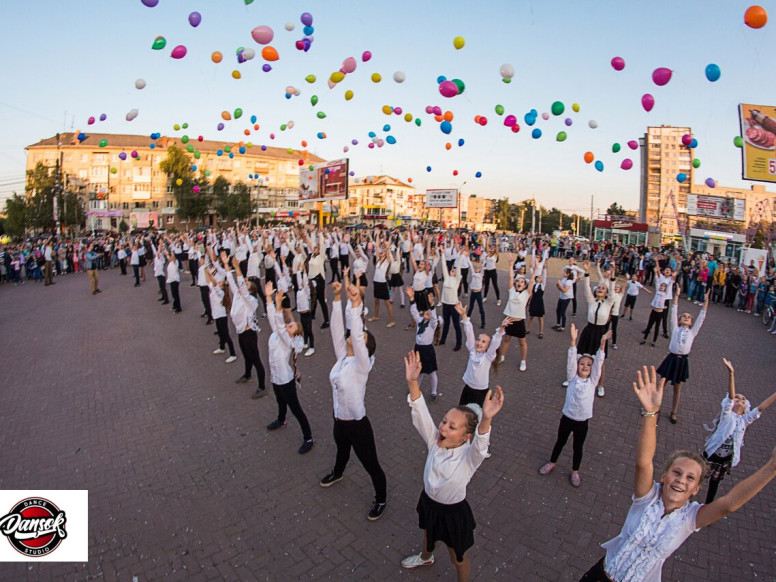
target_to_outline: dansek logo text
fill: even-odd
[[[11,544],[19,553],[32,557],[37,557],[47,555],[54,551],[67,536],[65,529],[66,517],[65,512],[61,510],[49,500],[41,498],[27,498],[16,504],[8,513],[0,518],[0,533],[6,536]]]

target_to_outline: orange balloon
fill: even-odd
[[[446,111],[443,117],[445,121],[451,122],[453,119],[453,113],[450,111]]]
[[[259,130],[259,124],[254,124],[254,130]]]
[[[275,48],[271,46],[265,46],[262,50],[261,54],[263,58],[267,61],[275,61],[279,59],[279,56]]]
[[[439,115],[435,115],[434,118],[437,122],[442,122],[444,120],[443,116]]]
[[[584,154],[584,161],[589,164],[593,162],[594,158],[594,156],[592,152],[589,151]]]
[[[245,129],[244,132],[245,135],[250,135],[250,131],[249,129]]]
[[[474,118],[475,123],[480,123],[480,119],[481,117],[480,115],[476,115]]]
[[[221,62],[223,57],[222,53],[218,51],[214,51],[211,55],[211,60],[215,63],[219,63]]]
[[[227,111],[223,111],[221,115],[222,119],[227,120],[231,120],[231,114]]]
[[[413,179],[412,178],[408,178],[408,182],[411,183],[412,183]]]
[[[768,15],[766,11],[763,7],[756,5],[752,5],[746,11],[744,17],[744,21],[746,25],[752,28],[757,29],[764,27],[767,22]]]
[[[452,146],[451,147],[451,142],[450,144],[449,142],[445,144],[445,148],[446,150],[450,150]]]
[[[308,144],[307,143],[305,140],[302,140],[301,143],[302,147],[307,147]]]
[[[245,142],[244,141],[240,141],[238,144],[238,146],[242,147],[245,146]]]

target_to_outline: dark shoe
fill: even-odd
[[[161,297],[156,300],[161,302],[162,300],[163,302],[163,298]]]
[[[140,283],[136,283],[135,282],[134,287],[139,287],[140,285]]]
[[[259,399],[267,395],[267,390],[265,389],[258,388],[251,397],[253,399]]]
[[[629,321],[632,321],[633,318],[631,317],[629,317]]]
[[[445,345],[445,341],[439,341],[437,345]]]
[[[242,376],[236,380],[235,379],[235,383],[241,384],[249,382],[251,379],[250,377]]]
[[[670,416],[670,422],[673,424],[677,424],[677,417],[676,413],[671,413]]]
[[[374,502],[366,518],[371,521],[375,521],[379,519],[383,514],[386,508],[386,503],[382,503]]]
[[[214,320],[212,319],[210,319],[206,321],[206,325],[210,325],[214,323]]]
[[[169,301],[164,301],[163,300],[162,305],[166,305],[170,303]]]
[[[208,316],[206,315],[208,314],[204,313],[199,316],[202,318],[204,318]]]
[[[430,400],[432,403],[437,401],[438,394],[431,394],[430,396]]]
[[[482,323],[480,327],[480,329],[485,329],[486,325],[485,327],[485,323]]]
[[[320,329],[326,329],[330,327],[330,323],[327,321],[322,324]]]
[[[300,454],[305,454],[309,452],[314,447],[315,443],[314,439],[310,439],[303,442],[303,443],[298,450],[299,455]]]
[[[178,308],[180,309],[175,309],[173,310],[175,314],[177,314],[183,311],[181,310],[183,309]]]
[[[656,346],[657,345],[653,342],[650,344],[652,348],[655,348]]]
[[[461,350],[461,345],[458,345],[454,347],[453,351],[456,352]]]
[[[644,345],[646,343],[646,339],[641,339],[639,343],[640,345]]]
[[[273,431],[287,426],[287,422],[286,420],[280,421],[276,419],[266,427],[267,429],[268,430]]]
[[[667,333],[663,333],[663,337],[666,339],[669,339],[669,337]]]
[[[538,335],[538,339],[543,339],[543,334],[541,333],[539,334]]]
[[[339,481],[343,478],[342,474],[338,475],[333,472],[324,477],[319,483],[321,487],[327,488]]]

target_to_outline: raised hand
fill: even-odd
[[[335,297],[335,299],[339,299],[340,295],[341,297],[342,283],[340,282],[332,282],[331,284]]]
[[[735,373],[734,372],[734,368],[731,362],[725,358],[722,359],[722,360],[724,364],[728,369],[731,374]]]
[[[273,283],[270,281],[265,284],[265,297],[269,298],[270,297],[271,297],[274,292],[274,290]]]
[[[570,328],[570,339],[573,344],[576,345],[578,336],[578,332],[577,328],[574,323],[571,323]]]
[[[413,288],[411,286],[407,286],[405,290],[406,293],[409,298],[410,302],[414,301],[415,296],[415,292]]]
[[[405,377],[408,383],[411,382],[417,382],[421,372],[422,364],[418,353],[411,350],[404,359],[405,369]]]
[[[609,331],[605,333],[602,337],[601,341],[600,348],[603,351],[605,347],[607,340],[609,340],[612,336],[614,331],[610,330]]]
[[[659,410],[661,406],[663,397],[663,391],[666,381],[665,377],[658,381],[655,366],[647,367],[643,365],[643,369],[637,371],[637,382],[633,382],[633,388],[643,408],[647,412],[655,412]]]
[[[495,391],[489,390],[482,407],[483,413],[483,419],[491,420],[501,409],[504,403],[504,394],[501,386],[496,386]]]

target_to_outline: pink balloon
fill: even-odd
[[[440,83],[439,88],[439,92],[443,97],[450,98],[455,97],[458,93],[458,88],[456,84],[451,81],[447,80]]]
[[[362,54],[362,61],[364,62],[368,62],[372,57],[372,53],[369,51],[364,51]]]
[[[368,145],[369,150],[370,149],[374,149],[375,145],[374,142],[370,142]]]
[[[345,73],[352,73],[356,70],[357,64],[355,57],[347,57],[343,62],[342,71]]]
[[[349,145],[348,147],[347,145],[343,147],[343,152],[346,153],[349,151]]]
[[[693,137],[689,134],[684,134],[681,139],[683,145],[689,147],[692,142]]]
[[[630,170],[633,166],[633,162],[630,158],[626,158],[622,160],[621,165],[621,169],[626,170]]]
[[[662,67],[654,70],[652,74],[652,78],[654,83],[659,86],[663,86],[667,84],[670,80],[672,76],[672,71],[667,68]]]
[[[432,114],[434,109],[433,106],[429,106],[431,105],[427,106],[426,105],[425,112],[428,114]]]
[[[92,115],[88,120],[88,124],[91,125],[95,123],[95,119]]]
[[[549,114],[545,112],[546,113],[542,113],[541,116],[543,120],[548,120],[549,118]]]
[[[193,188],[193,192],[195,193],[199,193],[200,191],[200,187],[197,185],[196,184]]]
[[[270,139],[274,139],[273,140],[275,139],[275,134],[273,133],[270,134]]]
[[[628,147],[633,150],[639,149],[638,148],[639,143],[635,140],[631,140],[627,142]]]
[[[401,107],[396,107],[393,109],[393,113],[397,115],[401,115],[403,110],[402,109]]]
[[[654,98],[651,94],[644,94],[641,99],[642,105],[645,111],[650,112],[653,108],[655,103]]]
[[[171,57],[175,59],[180,59],[186,56],[187,52],[186,47],[182,45],[178,45],[173,49],[171,53]]]
[[[507,115],[503,122],[505,126],[510,127],[514,126],[515,125],[517,121],[515,116],[513,115]]]
[[[333,89],[335,85],[335,83],[330,79],[328,79],[327,82],[328,87],[331,89]]]
[[[433,114],[436,115],[442,115],[442,111],[440,107],[438,106],[434,106],[432,110]]]
[[[258,26],[251,31],[251,35],[256,43],[264,45],[268,44],[274,39],[274,33],[271,27],[264,25],[260,25],[262,26]]]
[[[614,57],[611,61],[611,66],[617,71],[622,71],[625,67],[625,62],[623,58],[621,57]]]

